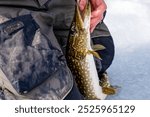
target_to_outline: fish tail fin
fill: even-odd
[[[117,89],[111,86],[107,86],[109,87],[102,87],[102,89],[103,93],[108,95],[112,95],[116,94],[117,90]]]

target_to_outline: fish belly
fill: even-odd
[[[89,74],[89,77],[88,78],[90,82],[89,87],[88,87],[92,94],[87,97],[92,98],[101,99],[102,100],[106,98],[107,95],[102,92],[102,89],[100,85],[99,84],[99,80],[98,73],[97,72],[95,63],[93,55],[89,54],[87,54],[85,61],[86,61]]]

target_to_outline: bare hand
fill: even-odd
[[[98,23],[102,21],[101,20],[103,19],[103,14],[107,8],[106,3],[105,4],[104,0],[90,0],[92,9],[91,17],[90,30],[92,33]],[[79,0],[79,6],[81,11],[83,11],[86,5],[86,1],[88,0]]]

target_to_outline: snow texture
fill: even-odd
[[[114,85],[122,86],[121,87],[116,95],[112,96],[108,96],[107,100],[145,100],[150,99],[150,6],[150,1],[148,0],[105,0],[107,4],[108,8],[107,9],[107,14],[105,20],[104,20],[108,27],[113,37],[115,45],[115,57],[113,63],[109,69],[108,70],[108,71],[110,78],[110,82]]]

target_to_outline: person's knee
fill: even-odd
[[[100,44],[104,46],[106,48],[103,50],[98,51],[99,55],[101,56],[102,60],[95,60],[98,62],[95,62],[101,64],[102,68],[101,66],[101,70],[98,70],[99,73],[102,73],[106,71],[112,63],[113,59],[114,59],[115,49],[113,40],[111,36],[108,36],[104,37],[99,37],[93,38],[93,44]],[[99,67],[98,65],[97,68]]]

